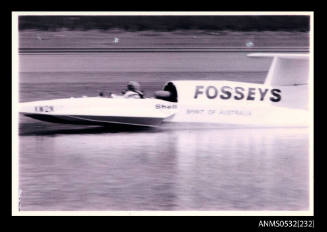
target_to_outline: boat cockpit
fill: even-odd
[[[100,92],[99,95],[100,97],[117,98],[144,98],[143,95],[143,91],[140,90],[140,85],[136,82],[129,82],[128,89],[122,91],[122,95],[117,95],[110,92],[106,93],[104,92]],[[154,98],[163,100],[171,102],[177,102],[178,100],[177,90],[175,85],[171,82],[167,82],[164,86],[162,90],[156,91],[154,93]],[[133,86],[137,86],[137,88],[135,87]]]

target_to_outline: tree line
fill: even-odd
[[[186,30],[216,30],[251,31],[309,31],[309,16],[19,16],[19,29],[22,30],[30,29],[45,30],[58,30],[62,29],[75,30],[85,30],[98,29],[102,30],[115,29],[121,29],[129,31],[141,31],[146,30],[163,31]]]

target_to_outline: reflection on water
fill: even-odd
[[[54,134],[38,136],[20,136],[20,145],[20,187],[22,191],[22,210],[307,210],[309,202],[308,181],[309,183],[308,130],[303,128],[298,129],[165,129],[132,132],[73,134]]]

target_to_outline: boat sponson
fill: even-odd
[[[110,116],[101,116],[79,115],[59,115],[39,114],[35,114],[25,113],[24,115],[31,118],[43,121],[51,122],[56,123],[77,124],[82,125],[102,125],[107,126],[105,125],[116,124],[114,125],[120,124],[138,126],[157,126],[161,124],[163,118],[146,117],[132,117]]]

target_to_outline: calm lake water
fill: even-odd
[[[20,116],[19,157],[19,185],[22,192],[21,199],[21,210],[309,210],[309,132],[308,128],[210,128],[192,128],[187,125],[136,131],[112,131],[104,128],[61,125],[36,121]],[[112,53],[108,54],[46,54],[20,55],[20,68],[19,101],[23,102],[35,100],[87,95],[94,96],[101,90],[119,93],[130,79],[140,82],[147,96],[152,96],[153,91],[160,89],[167,80],[200,79],[227,80],[263,83],[271,60],[267,59],[250,59],[243,53]]]

